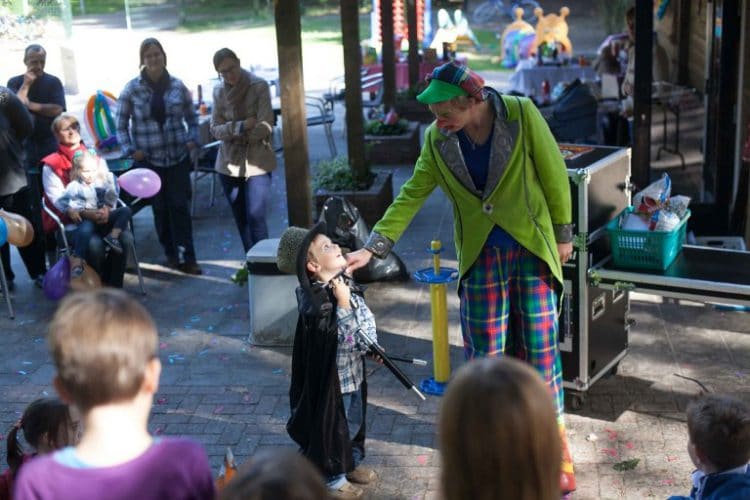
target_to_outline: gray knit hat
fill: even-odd
[[[309,230],[293,226],[289,227],[281,236],[277,252],[277,267],[283,272],[291,274],[297,274],[300,278],[306,274],[306,267],[308,250],[314,238],[320,234],[327,234],[327,227],[325,221],[319,221],[312,227]]]
[[[284,231],[280,238],[277,253],[277,266],[280,271],[289,274],[296,274],[296,265],[297,255],[302,242],[309,230],[295,226],[291,226]]]

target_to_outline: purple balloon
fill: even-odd
[[[43,291],[46,297],[51,300],[58,300],[66,294],[69,288],[70,282],[70,263],[68,257],[64,256],[58,260],[56,264],[45,273],[43,281]]]
[[[136,168],[128,171],[119,176],[118,181],[120,187],[130,194],[139,198],[149,198],[154,196],[160,191],[161,185],[161,181],[158,175],[152,170],[145,168]]]

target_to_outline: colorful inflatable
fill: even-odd
[[[116,105],[116,98],[109,92],[100,90],[89,98],[85,110],[85,119],[87,126],[92,138],[94,139],[97,150],[103,153],[110,152],[116,150],[119,146],[116,135],[116,127],[113,116]]]
[[[524,11],[521,7],[514,10],[515,20],[506,27],[501,36],[502,50],[503,59],[501,63],[502,67],[509,68],[513,68],[523,59],[529,57],[530,53],[530,49],[536,35],[534,28],[527,22],[523,20]]]

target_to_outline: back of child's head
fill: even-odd
[[[72,421],[68,405],[56,398],[41,398],[34,401],[27,406],[21,418],[12,427],[7,436],[7,462],[14,477],[23,462],[24,453],[32,450],[24,450],[19,440],[19,432],[22,431],[25,442],[37,451],[57,449],[75,443],[76,436],[72,429]]]
[[[552,396],[549,389],[538,374],[526,364],[510,357],[476,359],[461,368],[451,382],[442,403],[439,422],[439,436],[442,462],[441,485],[445,500],[479,499],[550,500],[560,498],[561,443]]]
[[[133,399],[138,393],[143,383],[145,371],[149,362],[157,356],[158,336],[156,327],[150,315],[144,307],[121,290],[104,288],[69,295],[60,304],[50,324],[48,338],[49,347],[57,369],[57,379],[67,396],[83,413],[96,406]]]
[[[310,462],[294,450],[263,450],[255,455],[250,461],[242,465],[239,471],[220,493],[220,500],[324,500],[329,498],[327,489],[320,474]]]
[[[750,406],[735,397],[722,394],[708,394],[691,403],[687,409],[687,421],[689,437],[694,446],[720,471],[731,469],[748,463],[750,459]]]

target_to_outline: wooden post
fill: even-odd
[[[635,52],[634,101],[632,135],[632,160],[631,173],[633,181],[640,191],[650,183],[651,111],[652,64],[653,58],[653,0],[638,0],[635,5]]]
[[[361,66],[361,51],[359,43],[359,0],[340,0],[340,11],[342,39],[344,54],[345,84],[346,91],[345,97],[348,156],[350,166],[355,177],[359,179],[364,179],[369,171],[365,156],[363,112],[360,70]]]
[[[413,86],[420,80],[419,69],[419,52],[417,9],[416,0],[406,0],[409,50],[408,54],[409,74],[409,85]]]
[[[393,14],[393,5],[392,1],[383,0],[379,1],[380,11],[381,36],[382,44],[382,51],[383,95],[383,105],[386,112],[394,106],[396,90],[395,71],[395,50],[394,37]]]
[[[312,223],[312,200],[304,92],[301,40],[300,13],[298,0],[274,0],[281,99],[282,119],[283,123],[282,136],[284,147],[284,160],[289,224],[308,228]]]

